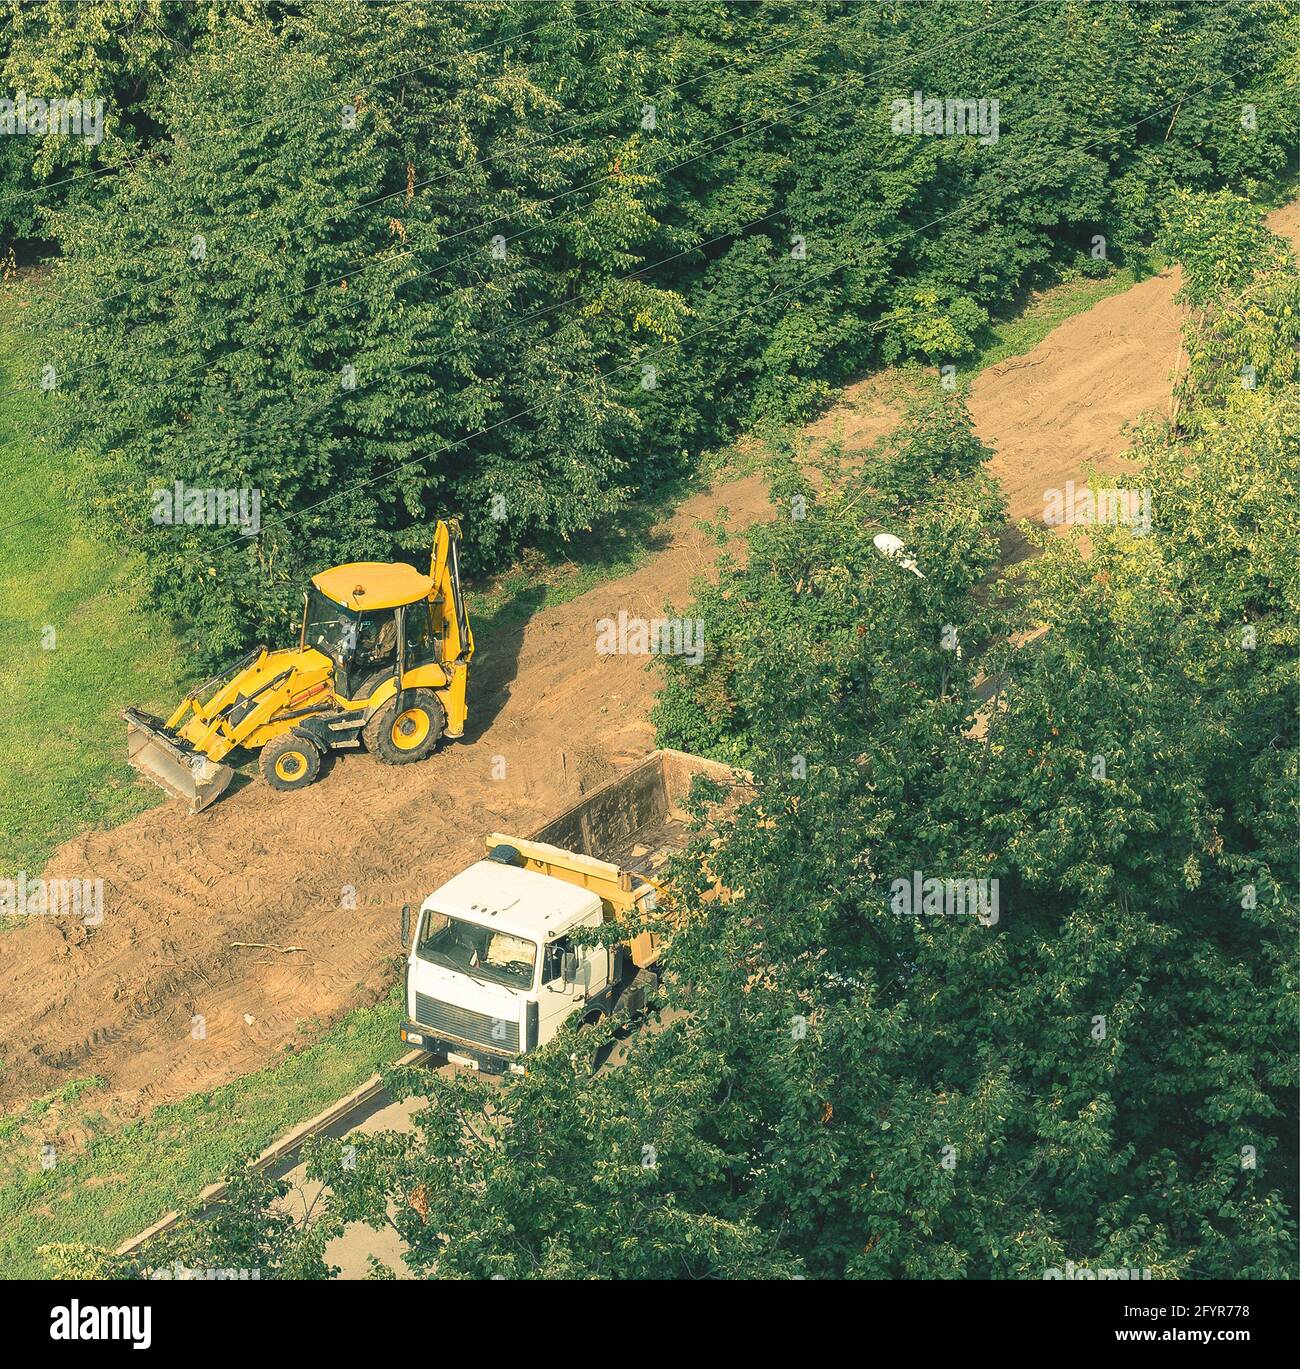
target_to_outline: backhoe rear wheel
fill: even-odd
[[[363,739],[368,750],[386,764],[406,764],[422,760],[432,753],[443,733],[445,722],[444,710],[435,693],[426,689],[408,689],[387,702],[376,711],[363,730]]]
[[[321,751],[313,741],[293,733],[288,733],[273,740],[261,749],[260,766],[265,779],[272,788],[283,791],[302,789],[312,783],[319,775],[321,764]]]

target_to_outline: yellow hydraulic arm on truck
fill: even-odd
[[[475,646],[460,585],[458,523],[451,520],[437,522],[428,575],[405,563],[350,563],[319,572],[306,590],[299,643],[294,647],[273,651],[261,646],[190,692],[166,721],[134,708],[125,709],[129,763],[198,813],[216,800],[229,784],[234,770],[222,761],[235,747],[261,751],[261,773],[276,790],[298,790],[316,779],[327,751],[365,747],[387,764],[405,764],[426,758],[442,738],[463,736],[468,711],[466,683]]]

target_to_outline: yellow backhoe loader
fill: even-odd
[[[305,595],[302,627],[297,647],[271,651],[261,646],[192,691],[165,722],[137,709],[126,709],[128,760],[139,771],[198,812],[212,804],[228,786],[234,770],[222,760],[236,747],[261,751],[260,768],[269,785],[280,790],[297,790],[316,780],[326,751],[364,746],[381,761],[394,765],[420,761],[433,752],[441,736],[461,737],[467,717],[467,678],[474,645],[461,590],[458,559],[459,525],[451,520],[436,525],[429,575],[403,563],[361,562],[338,566],[315,575]]]

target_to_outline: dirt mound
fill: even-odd
[[[114,830],[87,834],[60,848],[45,875],[105,881],[103,925],[90,929],[52,917],[6,932],[0,996],[0,1103],[10,1106],[92,1073],[106,1078],[102,1107],[125,1117],[263,1066],[314,1028],[381,994],[396,974],[399,905],[417,899],[476,855],[485,832],[527,828],[653,746],[648,714],[656,681],[643,657],[597,655],[595,623],[621,610],[647,619],[687,600],[691,579],[710,570],[717,549],[694,525],[726,504],[734,528],[746,527],[769,511],[761,481],[752,477],[691,498],[668,522],[659,547],[639,570],[482,641],[473,677],[470,732],[425,765],[391,769],[363,755],[340,757],[317,785],[297,795],[278,795],[259,783],[247,785],[195,819],[172,802]],[[1147,409],[1166,410],[1178,353],[1177,275],[1165,273],[1062,324],[1037,349],[978,376],[970,401],[981,435],[999,451],[992,468],[1008,488],[1013,517],[1039,517],[1045,490],[1081,476],[1085,461],[1110,470],[1124,446],[1123,427]],[[839,434],[850,450],[880,436],[894,420],[880,376],[856,386],[810,436]],[[1280,227],[1296,240],[1294,205]]]

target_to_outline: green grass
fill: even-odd
[[[318,1113],[406,1051],[398,1036],[399,997],[396,989],[384,1002],[352,1012],[308,1047],[273,1065],[215,1090],[158,1108],[143,1120],[116,1129],[93,1112],[98,1079],[80,1080],[3,1120],[0,1129],[0,1265],[8,1279],[48,1275],[37,1251],[44,1243],[81,1243],[110,1250],[173,1210],[188,1206],[205,1186],[226,1176],[291,1128]],[[44,1170],[39,1157],[46,1140],[55,1145],[58,1163]],[[68,1134],[88,1136],[80,1146],[65,1151],[57,1139]]]
[[[0,693],[0,834],[0,877],[24,870],[34,877],[58,844],[88,827],[116,824],[159,801],[161,793],[138,783],[125,763],[125,730],[118,714],[124,705],[164,706],[175,693],[182,666],[178,650],[167,629],[141,615],[132,604],[133,559],[87,536],[75,489],[79,473],[74,454],[51,450],[34,435],[42,428],[41,395],[28,391],[39,335],[25,333],[21,322],[31,297],[31,285],[12,281],[0,289],[0,491]]]

